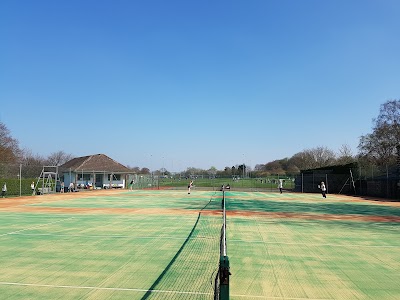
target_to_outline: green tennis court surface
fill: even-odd
[[[114,191],[98,193],[82,193],[0,200],[0,299],[214,299],[213,280],[218,269],[220,233],[222,223],[221,206],[222,192],[193,191],[190,196],[184,191]],[[316,194],[251,193],[230,191],[226,193],[227,223],[227,245],[231,268],[230,287],[230,299],[400,299],[400,206],[396,203],[363,200],[359,198],[328,195],[327,200]]]

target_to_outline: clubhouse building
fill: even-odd
[[[103,154],[96,154],[92,155],[74,158],[59,167],[59,172],[61,179],[64,183],[65,187],[69,186],[72,181],[76,188],[100,189],[115,188],[125,188],[127,184],[128,175],[132,173],[132,171],[123,165],[115,161],[109,157]]]

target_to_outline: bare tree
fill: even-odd
[[[144,168],[141,169],[139,173],[142,174],[150,174],[150,170],[149,169],[144,167]]]
[[[337,159],[337,163],[340,164],[348,164],[354,162],[355,160],[354,156],[351,149],[349,145],[345,144],[343,144],[339,150],[339,153]]]
[[[192,177],[190,176],[194,177],[195,176],[203,173],[203,170],[193,167],[188,167],[184,173],[185,176],[188,177]]]
[[[300,169],[295,165],[293,164],[289,164],[286,169],[286,174],[289,175],[299,174],[300,173]]]
[[[297,153],[290,158],[290,162],[294,165],[296,165],[300,170],[304,170],[311,169],[316,167],[315,164],[314,160],[309,150],[304,150],[298,153]]]
[[[389,100],[387,101],[381,105],[379,114],[377,118],[373,120],[375,124],[375,125],[374,129],[378,127],[380,127],[384,125],[396,125],[400,124],[400,100]]]
[[[379,114],[377,118],[373,120],[373,132],[360,137],[360,141],[358,147],[361,156],[366,156],[371,160],[378,164],[385,164],[395,162],[396,154],[398,155],[398,149],[400,145],[400,100],[389,100],[381,105]]]
[[[23,171],[23,176],[26,177],[35,177],[39,176],[41,171],[43,167],[46,163],[46,159],[38,154],[34,155],[29,149],[23,149],[20,161],[23,167],[22,169]]]
[[[265,165],[263,164],[256,164],[254,168],[255,171],[264,171],[265,169]]]
[[[215,166],[211,166],[209,170],[207,170],[209,176],[215,177],[215,176],[217,173],[217,168]]]
[[[341,148],[339,150],[339,157],[353,157],[353,154],[351,149],[349,145],[347,144],[342,144]]]
[[[138,167],[130,167],[128,166],[129,169],[134,173],[139,174],[140,172],[140,168]]]
[[[49,155],[46,160],[46,164],[53,166],[59,166],[65,163],[73,158],[73,156],[72,154],[68,154],[63,151],[56,151],[58,152],[54,152]]]
[[[336,156],[334,152],[326,147],[320,146],[310,150],[315,160],[317,167],[319,168],[331,165],[335,163]]]
[[[288,162],[292,167],[295,166],[300,170],[304,170],[325,167],[334,164],[336,160],[336,156],[333,151],[323,146],[318,147],[304,150],[294,155],[290,158]]]
[[[7,163],[16,162],[18,158],[19,158],[21,154],[21,150],[20,150],[18,141],[16,139],[12,138],[11,134],[9,130],[4,123],[0,122],[0,162]]]
[[[266,164],[265,165],[265,170],[269,175],[272,174],[283,174],[285,173],[283,169],[282,165],[279,160],[275,160],[275,161],[270,162]]]
[[[360,141],[358,148],[361,156],[366,156],[370,160],[376,164],[382,164],[393,163],[395,159],[394,155],[397,143],[391,137],[388,133],[389,129],[387,124],[386,126],[381,126],[375,129],[373,133],[361,136]]]

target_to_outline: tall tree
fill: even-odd
[[[397,148],[400,146],[400,100],[389,100],[381,105],[379,114],[377,118],[373,120],[373,132],[360,137],[360,141],[358,147],[361,156],[364,156],[378,164],[394,163],[396,155],[400,154]]]
[[[242,164],[237,167],[237,171],[238,175],[245,177],[247,166],[244,164]]]
[[[374,129],[381,126],[386,125],[396,125],[396,126],[400,124],[400,100],[389,100],[387,101],[381,105],[379,114],[377,118],[373,120],[375,124]]]
[[[0,122],[0,162],[4,162],[9,163],[16,162],[19,157],[21,154],[21,150],[20,150],[18,141],[11,136],[11,134],[9,130],[4,123]]]

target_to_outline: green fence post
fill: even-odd
[[[230,271],[229,270],[229,260],[228,256],[220,256],[220,268],[219,272],[220,280],[220,300],[229,300],[229,275],[231,275]]]

